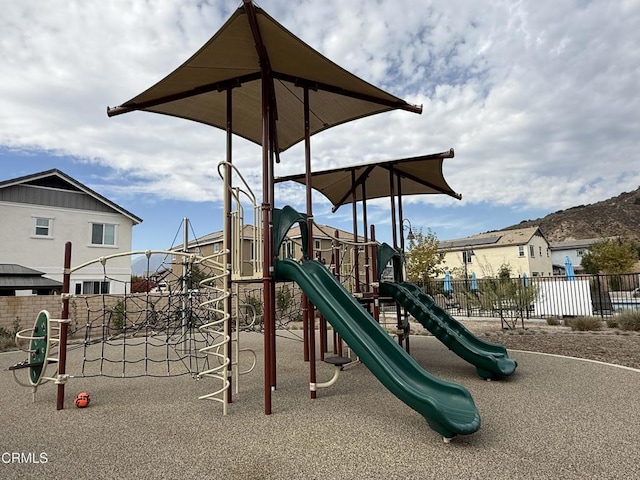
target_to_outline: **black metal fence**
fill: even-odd
[[[456,315],[518,319],[582,316],[612,316],[630,310],[640,312],[640,273],[611,275],[578,275],[572,278],[562,276],[546,277],[523,277],[504,279],[434,279],[419,284],[424,291],[432,296],[439,305]]]

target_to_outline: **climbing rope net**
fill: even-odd
[[[211,357],[205,349],[216,348],[225,335],[223,325],[225,314],[220,306],[227,292],[215,285],[220,284],[223,273],[214,260],[180,252],[146,251],[147,264],[146,273],[126,283],[108,271],[111,258],[105,257],[74,268],[75,272],[97,263],[102,267],[102,285],[109,285],[108,291],[125,293],[103,293],[95,295],[73,295],[70,300],[71,320],[75,336],[82,336],[83,362],[79,376],[89,377],[94,376],[120,377],[196,375],[211,368]],[[154,257],[163,257],[154,269],[150,268]],[[142,252],[129,252],[123,255],[134,255]]]

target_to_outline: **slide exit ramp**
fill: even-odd
[[[306,260],[301,263],[289,259],[281,260],[275,262],[276,279],[282,281],[296,281],[302,290],[380,382],[398,398],[423,416],[431,428],[447,440],[461,434],[470,434],[478,430],[481,422],[479,414],[469,391],[463,386],[438,379],[427,372],[401,348],[359,303],[332,275],[325,266],[315,260]]]
[[[509,376],[514,373],[518,363],[509,357],[506,348],[501,345],[485,341],[478,338],[453,317],[444,309],[435,303],[431,296],[425,293],[417,285],[407,282],[384,282],[379,285],[379,295],[392,297],[407,309],[409,313],[446,346],[460,357],[475,366],[479,376],[486,379],[490,379]]]

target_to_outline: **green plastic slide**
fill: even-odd
[[[423,416],[432,429],[447,439],[462,434],[471,434],[480,428],[480,417],[469,391],[463,386],[438,379],[427,372],[401,348],[359,303],[331,274],[320,262],[307,260],[300,263],[288,259],[275,261],[275,274],[278,281],[296,281],[302,290],[380,382],[398,398]]]
[[[379,291],[380,295],[392,297],[405,307],[412,316],[451,350],[463,359],[475,366],[480,377],[489,379],[509,376],[515,371],[517,364],[513,359],[509,358],[506,348],[501,345],[481,340],[472,333],[453,317],[444,309],[435,303],[432,297],[422,291],[418,286],[408,282],[401,282],[395,283],[385,282],[380,284]]]

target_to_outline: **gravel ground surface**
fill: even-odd
[[[551,326],[539,321],[525,323],[525,329],[519,328],[505,331],[501,329],[499,320],[489,320],[459,319],[463,324],[472,331],[485,339],[502,344],[509,349],[521,350],[563,355],[611,363],[640,369],[640,332],[629,332],[616,329],[604,328],[600,331],[594,332],[573,332],[569,327],[559,326]]]
[[[640,367],[640,335],[606,329],[597,333],[572,333],[568,327],[550,326],[542,321],[528,321],[525,329],[502,330],[498,319],[457,318],[481,338],[504,344],[519,364],[514,376],[498,381],[487,382],[478,377],[475,369],[433,338],[428,337],[420,325],[412,324],[411,352],[416,361],[437,378],[467,387],[483,420],[479,431],[444,445],[440,436],[428,428],[423,418],[385,390],[363,364],[346,369],[334,386],[319,392],[316,400],[309,399],[308,379],[309,367],[303,360],[299,331],[278,333],[278,389],[273,392],[273,415],[264,415],[264,375],[262,369],[263,335],[247,332],[242,334],[242,347],[254,350],[258,359],[257,370],[241,378],[239,391],[226,416],[221,416],[221,405],[195,399],[217,387],[207,379],[197,381],[188,376],[165,378],[146,377],[129,379],[98,377],[70,379],[66,393],[67,409],[55,411],[55,385],[42,385],[34,405],[30,390],[16,385],[6,367],[24,359],[22,351],[0,354],[0,410],[3,414],[1,479],[71,478],[114,479],[216,478],[233,480],[317,478],[343,480],[368,478],[437,479],[471,478],[514,479],[596,479],[640,478],[639,463],[640,428],[638,371],[558,357],[538,355],[521,350],[540,351]],[[89,390],[93,399],[89,408],[80,410],[70,406],[74,392]],[[71,348],[68,358],[68,373],[81,372],[82,349]],[[318,380],[330,379],[333,367],[318,361]],[[160,363],[153,365],[161,373],[167,368]]]
[[[436,378],[465,386],[470,391],[483,421],[480,430],[472,435],[458,436],[448,445],[426,425],[424,418],[387,391],[363,364],[344,370],[335,385],[319,392],[316,400],[309,399],[309,365],[302,361],[302,344],[296,332],[281,332],[278,337],[278,389],[273,392],[273,415],[264,415],[264,394],[262,362],[239,382],[239,390],[227,416],[221,416],[221,404],[196,400],[197,396],[211,391],[216,383],[207,379],[197,381],[188,376],[165,378],[73,378],[66,387],[66,409],[55,411],[55,385],[41,386],[35,405],[29,389],[16,385],[6,367],[24,358],[21,352],[0,354],[0,410],[4,418],[0,446],[4,455],[0,468],[0,479],[139,479],[214,478],[222,480],[369,479],[561,479],[566,480],[640,478],[640,428],[638,372],[602,364],[516,351],[509,353],[519,364],[514,376],[490,383],[479,378],[475,369],[433,338],[418,334],[411,338],[412,357]],[[72,395],[82,389],[92,393],[91,407],[82,410],[71,406]],[[255,333],[242,335],[242,346],[261,353],[264,337]],[[68,372],[79,372],[83,350],[75,348],[68,353]],[[318,379],[327,380],[332,374],[332,366],[318,361]],[[166,368],[159,363],[154,368],[160,373]]]

